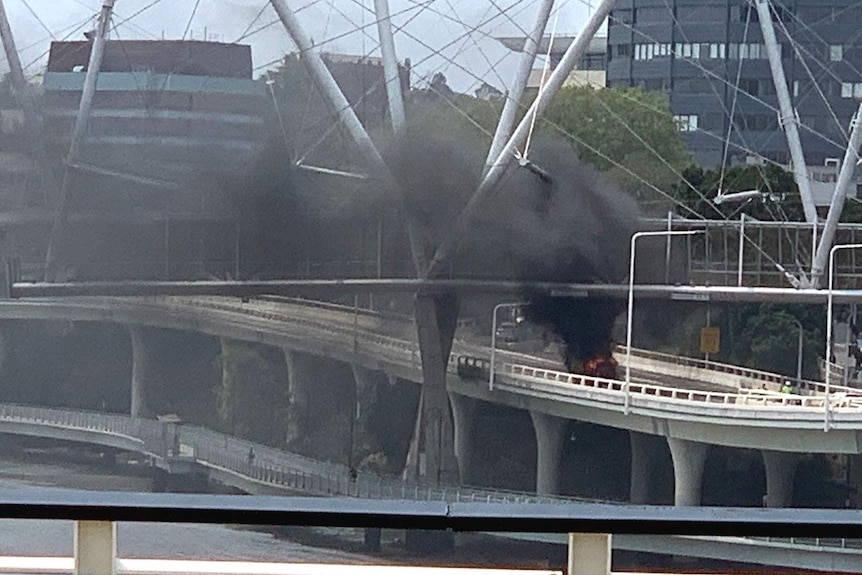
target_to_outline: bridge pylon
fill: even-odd
[[[451,351],[458,314],[458,300],[454,291],[441,294],[417,294],[415,305],[415,319],[420,351],[422,371],[422,388],[414,433],[405,469],[405,477],[414,478],[420,482],[434,484],[458,483],[459,477],[458,465],[454,448],[454,427],[446,386],[448,359]]]

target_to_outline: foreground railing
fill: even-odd
[[[75,556],[72,561],[75,572],[100,575],[128,572],[131,564],[116,556],[116,522],[171,522],[247,525],[274,525],[408,529],[419,532],[568,533],[567,570],[578,575],[607,575],[612,573],[612,534],[645,535],[740,536],[770,537],[777,534],[799,538],[841,538],[858,534],[862,521],[860,512],[844,510],[711,508],[622,506],[587,503],[556,505],[374,501],[345,498],[243,497],[239,496],[58,491],[0,490],[0,518],[59,519],[75,521]],[[859,557],[838,555],[830,558],[832,571],[853,571],[858,568]],[[39,558],[47,567],[36,572],[61,572],[68,567],[68,558]],[[265,566],[243,570],[221,569],[222,573],[269,573]],[[162,569],[148,572],[176,572],[161,564]],[[180,568],[180,573],[208,572]],[[444,555],[436,558],[437,563],[446,563]],[[369,566],[364,572],[380,572]],[[0,569],[6,561],[0,558]]]

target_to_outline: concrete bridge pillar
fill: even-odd
[[[417,294],[414,312],[420,351],[422,374],[422,387],[414,434],[408,456],[405,475],[430,484],[453,483],[458,481],[458,466],[454,449],[454,430],[446,386],[447,368],[458,317],[458,298],[453,292],[441,294]]]
[[[356,364],[351,365],[354,381],[354,400],[351,411],[351,441],[349,462],[355,467],[366,457],[370,454],[380,450],[370,430],[370,424],[372,417],[372,409],[377,399],[380,386],[388,384],[388,378],[383,372],[372,370]]]
[[[674,492],[674,505],[679,506],[699,506],[701,501],[702,477],[709,444],[673,438],[667,438],[673,462],[675,483]]]
[[[472,448],[473,444],[473,416],[475,412],[476,402],[473,398],[449,392],[449,399],[452,412],[454,427],[454,446],[455,454],[458,464],[461,483],[470,483],[472,479],[471,461],[474,456]]]
[[[795,472],[799,457],[797,453],[761,450],[764,463],[766,476],[766,496],[765,501],[766,507],[777,508],[790,507],[792,503],[793,488]]]
[[[314,383],[314,357],[288,348],[283,349],[288,375],[288,410],[286,440],[288,446],[295,446],[300,445],[308,435],[311,394]]]
[[[151,418],[163,411],[165,399],[159,374],[160,355],[158,351],[158,342],[159,332],[152,328],[134,325],[130,325],[129,329],[132,348],[132,383],[130,413],[132,417],[138,417]]]
[[[560,463],[563,443],[567,426],[567,420],[540,412],[530,411],[535,433],[537,449],[536,494],[541,495],[555,495],[559,493],[559,479]]]
[[[633,431],[629,431],[630,441],[631,462],[630,479],[630,503],[635,504],[652,504],[652,489],[654,481],[656,463],[659,447],[660,437]]]

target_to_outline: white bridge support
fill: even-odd
[[[541,495],[559,495],[559,480],[562,449],[568,421],[562,418],[536,411],[531,410],[530,415],[533,423],[536,441],[537,454],[536,463],[536,494]]]
[[[829,258],[829,253],[832,246],[840,218],[846,199],[848,189],[852,181],[859,157],[858,153],[859,147],[862,142],[862,131],[859,126],[862,115],[862,103],[860,103],[857,113],[851,121],[851,129],[848,144],[832,197],[823,232],[817,248],[811,272],[811,282],[814,287],[819,286]]]
[[[817,221],[817,215],[810,189],[810,182],[806,164],[799,136],[796,114],[792,106],[781,57],[778,51],[778,43],[775,34],[769,0],[754,0],[772,74],[780,111],[780,122],[784,129],[788,143],[796,182],[798,186],[805,215],[806,221],[812,224]]]
[[[79,521],[74,522],[73,541],[74,567],[74,575],[114,575],[116,571],[117,557],[116,553],[117,541],[116,523],[109,521]]]
[[[708,452],[709,445],[704,443],[667,437],[673,462],[675,483],[674,488],[674,506],[701,506],[701,500],[703,469]]]
[[[284,0],[269,0],[285,29],[298,48],[301,58],[314,82],[326,100],[333,114],[337,116],[342,126],[350,136],[356,147],[370,167],[378,172],[382,180],[383,187],[398,195],[399,200],[403,199],[400,189],[390,171],[370,137],[358,118],[353,108],[341,90],[294,13],[290,9]],[[413,221],[408,218],[407,226],[412,256],[417,272],[421,274],[425,268],[425,248],[422,243],[422,236],[418,232]]]
[[[472,462],[475,456],[474,448],[474,415],[476,410],[477,400],[466,396],[454,393],[449,393],[449,398],[454,429],[454,450],[458,465],[460,481],[461,484],[473,484],[472,477]]]
[[[567,573],[577,575],[611,575],[612,546],[612,535],[608,534],[584,533],[568,533],[568,552]]]
[[[46,281],[54,281],[56,277],[59,254],[64,237],[66,221],[68,216],[71,179],[70,166],[77,163],[86,135],[97,85],[114,4],[114,0],[103,0],[96,33],[92,45],[80,103],[68,153],[54,221],[50,235],[46,257]]]
[[[541,116],[587,49],[591,40],[610,12],[614,4],[614,0],[602,0],[578,34],[521,121],[485,176],[483,180],[457,219],[453,224],[449,233],[439,245],[423,277],[432,278],[438,275],[455,252],[466,231],[482,208],[486,199],[493,195],[530,131],[533,124],[533,118]]]
[[[416,472],[427,481],[440,482],[457,474],[457,463],[454,456],[452,424],[446,389],[446,370],[457,318],[457,299],[453,293],[437,295],[418,294],[416,301],[415,315],[422,360],[423,385],[412,458],[408,456],[408,462],[426,473]],[[383,188],[396,195],[399,201],[403,201],[403,194],[397,182],[369,136],[296,17],[284,0],[269,0],[299,50],[302,60],[316,85],[370,167],[378,172]],[[417,276],[422,277],[428,272],[427,255],[433,247],[427,245],[415,219],[407,218],[407,228],[412,258]]]
[[[542,0],[539,6],[531,33],[525,40],[522,52],[516,72],[506,96],[506,100],[486,159],[486,171],[491,168],[511,135],[523,94],[535,61],[539,46],[545,31],[554,0]]]
[[[795,472],[800,455],[796,453],[761,450],[764,463],[766,478],[766,507],[775,508],[791,507]]]
[[[384,69],[388,104],[392,126],[396,135],[402,135],[406,127],[406,117],[400,75],[392,30],[390,13],[388,0],[374,0],[375,12],[377,23]]]
[[[151,418],[163,410],[158,409],[164,401],[164,395],[158,372],[160,360],[157,348],[159,335],[158,329],[137,325],[129,325],[129,329],[132,351],[132,373],[130,415],[134,417],[145,418]]]

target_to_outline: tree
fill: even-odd
[[[821,307],[778,304],[745,304],[731,307],[726,319],[726,332],[736,334],[730,345],[731,363],[792,376],[796,374],[796,367],[799,323],[803,326],[803,377],[816,379],[818,375],[817,359],[821,348],[824,329],[824,315]]]
[[[650,185],[664,190],[679,181],[678,174],[691,163],[691,158],[679,133],[678,126],[670,112],[666,96],[659,92],[647,92],[637,88],[622,90],[613,88],[595,89],[591,87],[570,86],[562,89],[552,103],[545,116],[547,126],[544,130],[566,138],[575,146],[581,158],[609,176],[644,203],[651,203],[661,197]]]

